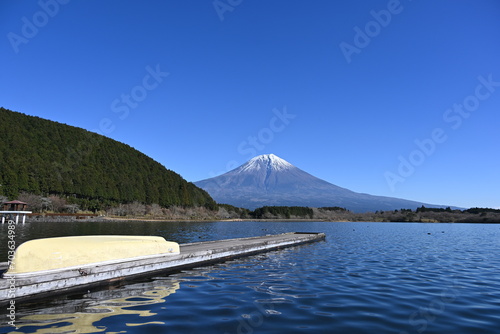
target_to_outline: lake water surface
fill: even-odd
[[[7,326],[6,310],[0,310],[1,322],[0,333],[387,333],[496,333],[500,327],[500,225],[490,224],[364,223],[292,222],[122,222],[76,223],[34,223],[16,226],[16,243],[35,238],[71,235],[114,234],[160,235],[169,240],[185,243],[298,231],[327,233],[326,241],[294,247],[167,275],[138,280],[109,288],[33,302],[17,303],[17,329]],[[7,223],[0,227],[0,261],[5,261],[7,246]]]

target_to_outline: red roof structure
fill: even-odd
[[[3,210],[6,211],[26,211],[27,207],[28,204],[24,202],[17,200],[12,200],[14,201],[5,202],[3,205]]]

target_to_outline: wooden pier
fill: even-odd
[[[108,261],[57,269],[45,270],[39,270],[34,272],[14,273],[5,272],[0,280],[0,304],[8,303],[14,299],[24,299],[83,289],[88,289],[92,286],[108,284],[115,281],[141,276],[148,276],[153,274],[173,272],[206,264],[221,262],[231,259],[322,240],[326,237],[324,233],[308,233],[293,232],[281,234],[257,237],[233,239],[185,244],[180,245],[180,254],[157,254],[115,261]],[[6,267],[4,262],[0,267]]]

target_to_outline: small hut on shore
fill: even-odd
[[[3,211],[26,211],[27,209],[28,204],[24,202],[18,200],[14,200],[14,201],[5,202],[3,205]]]
[[[15,201],[11,201],[3,203],[3,211],[0,212],[2,223],[5,223],[6,218],[11,220],[15,220],[16,225],[19,221],[19,217],[22,217],[22,222],[25,223],[26,214],[31,213],[31,211],[27,211],[28,204],[24,202],[17,200],[13,200]]]

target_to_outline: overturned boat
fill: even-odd
[[[0,303],[7,303],[11,300],[38,297],[49,294],[62,293],[72,290],[85,289],[119,280],[161,272],[173,271],[248,255],[325,239],[324,233],[300,233],[296,232],[266,236],[184,244],[180,245],[157,236],[86,236],[49,238],[33,240],[21,244],[16,250],[13,258],[8,264],[8,269],[0,280]]]

